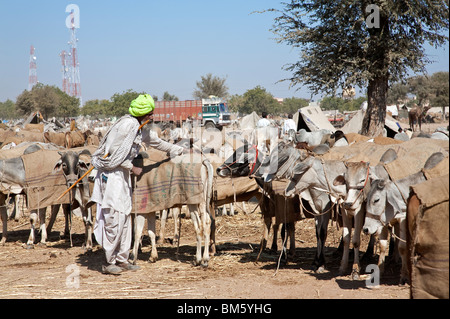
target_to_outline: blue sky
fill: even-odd
[[[78,52],[83,101],[94,99],[108,99],[114,94],[130,89],[147,92],[160,97],[166,91],[177,96],[182,100],[191,98],[197,81],[207,73],[226,78],[230,94],[242,94],[258,85],[265,88],[276,97],[297,97],[310,98],[310,92],[305,88],[290,88],[288,82],[276,83],[282,79],[288,77],[289,73],[282,70],[283,65],[297,61],[298,53],[285,45],[276,43],[274,36],[270,31],[275,15],[271,13],[255,14],[250,12],[281,6],[279,1],[267,0],[229,0],[225,1],[207,0],[140,1],[136,0],[121,1],[87,0],[41,0],[37,1],[23,0],[8,1],[0,0],[0,101],[13,100],[28,86],[28,65],[30,44],[36,47],[38,81],[43,83],[62,87],[61,63],[59,55],[62,50],[68,50],[69,32],[64,23],[68,15],[65,11],[67,5],[73,3],[80,7],[80,22]],[[429,73],[449,70],[449,43],[439,50],[428,48],[426,52],[435,62],[427,67]]]

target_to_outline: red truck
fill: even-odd
[[[155,101],[154,120],[156,123],[161,122],[168,122],[181,124],[183,122],[189,117],[193,120],[200,120],[200,123],[207,128],[212,127],[220,128],[227,125],[231,124],[230,116],[227,105],[222,99],[212,96],[208,99],[196,100],[174,101]]]

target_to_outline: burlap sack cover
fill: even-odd
[[[164,153],[153,149],[146,152],[150,157],[143,160],[143,171],[142,175],[136,178],[133,196],[133,201],[134,211],[143,214],[170,208],[176,205],[183,204],[200,204],[203,200],[203,186],[205,182],[201,179],[200,172],[202,165],[202,156],[199,154],[185,154],[171,159]]]
[[[407,158],[406,163],[398,162],[395,164],[390,164],[392,168],[391,170],[395,176],[395,179],[401,178],[414,173],[421,169],[427,158],[435,152],[441,152],[448,155],[449,145],[448,141],[425,138],[415,138],[410,141],[392,144],[383,145],[370,142],[358,142],[348,146],[334,147],[328,152],[321,157],[326,160],[339,160],[351,162],[357,162],[361,161],[368,162],[372,165],[377,165],[385,152],[389,149],[393,149],[397,153],[398,159],[403,158]],[[398,172],[394,172],[394,166],[398,166]]]
[[[399,151],[399,158],[392,162],[384,165],[391,179],[396,180],[403,178],[421,171],[429,157],[436,152],[440,152],[447,156],[446,149],[435,143],[423,143],[419,145],[415,145],[411,143],[406,142]],[[437,169],[441,170],[445,170],[441,163],[434,169],[435,173]],[[442,161],[448,165],[448,157]],[[446,173],[439,173],[440,176]]]
[[[449,173],[449,159],[447,155],[446,159],[445,157],[441,162],[431,169],[424,169],[423,172],[425,175],[425,179],[430,179],[446,175],[450,174]]]
[[[60,157],[57,150],[41,150],[33,153],[21,156],[25,169],[25,192],[27,196],[27,209],[34,209],[43,208],[55,204],[69,203],[69,194],[67,194],[57,201],[57,199],[67,188],[66,181],[62,171],[54,172],[53,170]],[[85,149],[88,149],[92,154],[96,149],[96,147],[88,147],[74,148],[69,150],[76,152],[80,152]],[[89,157],[82,158],[86,161],[90,158]]]
[[[419,209],[410,214],[410,210],[408,210],[407,218],[408,224],[408,252],[409,256],[408,260],[411,278],[411,284],[410,289],[412,298],[449,298],[449,175],[438,177],[410,187],[410,197],[415,194],[418,198],[420,202]]]
[[[225,204],[232,203],[236,200],[238,202],[251,200],[250,199],[255,196],[260,196],[259,186],[257,184],[254,179],[247,177],[221,177],[217,175],[216,169],[223,164],[225,160],[215,154],[206,154],[205,156],[208,158],[213,166],[214,171],[213,192],[213,198],[215,206],[220,206]]]

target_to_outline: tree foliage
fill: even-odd
[[[112,96],[111,99],[110,109],[108,110],[108,114],[110,115],[119,117],[124,115],[128,113],[131,102],[135,99],[141,94],[147,94],[144,92],[139,93],[130,89],[126,91],[125,91],[121,94],[117,93]]]
[[[89,115],[98,118],[102,118],[104,117],[113,115],[111,112],[112,109],[110,101],[105,99],[101,100],[95,99],[96,100],[91,100],[87,101],[81,110],[81,114],[85,116]]]
[[[77,116],[79,112],[79,99],[70,96],[55,86],[51,86],[39,83],[33,87],[31,91],[24,90],[16,99],[16,111],[21,115],[27,115],[32,112],[36,111],[40,111],[46,119],[53,116],[60,117],[70,117]]]
[[[363,123],[363,133],[374,136],[380,134],[383,127],[386,113],[386,99],[389,82],[400,81],[410,69],[415,72],[424,72],[429,59],[424,53],[424,44],[427,42],[436,47],[448,41],[447,33],[449,21],[448,0],[431,1],[404,0],[396,1],[338,0],[334,1],[320,0],[316,1],[292,0],[289,4],[284,2],[282,10],[272,9],[268,10],[277,14],[272,31],[278,36],[277,40],[299,49],[301,53],[298,61],[287,65],[285,69],[291,72],[292,76],[287,79],[292,85],[305,84],[315,94],[322,92],[335,96],[338,90],[350,86],[367,87],[368,107]]]
[[[360,109],[362,103],[368,99],[365,97],[359,97],[355,99],[344,99],[339,97],[325,96],[321,101],[320,106],[322,110],[337,110],[342,113],[345,111],[355,111]]]
[[[194,90],[193,97],[196,99],[205,99],[212,95],[221,98],[226,98],[228,95],[228,88],[225,84],[227,78],[222,78],[214,76],[210,73],[205,76],[201,76],[201,81],[196,81],[196,89]]]
[[[179,101],[179,98],[176,96],[171,94],[167,91],[165,91],[163,95],[162,101]]]
[[[14,119],[20,117],[17,115],[15,103],[11,100],[9,99],[4,102],[0,102],[0,118],[3,119]]]
[[[243,114],[249,114],[254,111],[260,115],[263,111],[273,115],[284,115],[297,112],[300,108],[309,105],[309,100],[293,97],[284,99],[283,103],[278,103],[278,101],[274,99],[273,95],[266,91],[266,89],[260,86],[255,87],[255,88],[248,90],[242,95],[233,95],[228,100],[228,105],[231,111]]]

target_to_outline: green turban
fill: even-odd
[[[139,95],[136,99],[132,101],[129,109],[129,113],[133,116],[135,117],[139,117],[145,115],[149,113],[155,109],[155,104],[153,99],[149,94],[145,94],[143,95]]]

